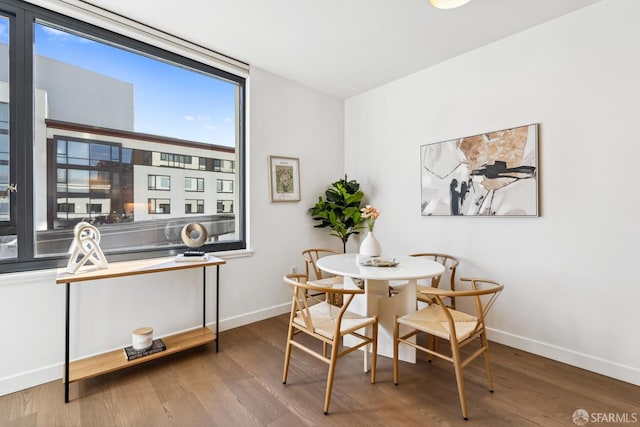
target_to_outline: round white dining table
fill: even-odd
[[[360,287],[364,284],[364,294],[356,296],[349,307],[350,311],[367,316],[379,315],[378,342],[378,355],[393,357],[393,315],[402,316],[416,309],[416,287],[419,279],[428,279],[440,275],[445,271],[445,267],[440,263],[421,257],[402,256],[394,257],[398,265],[385,267],[369,266],[361,265],[359,254],[339,254],[322,257],[317,262],[317,267],[328,273],[344,277],[344,286],[348,288]],[[415,363],[415,349],[408,346],[400,346],[399,359]],[[398,289],[397,293],[390,294],[389,289],[390,285]],[[350,345],[349,341],[345,340],[345,345]],[[368,370],[365,362],[365,371]],[[390,258],[385,255],[384,259]]]

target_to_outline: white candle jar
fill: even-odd
[[[149,349],[152,345],[153,339],[153,329],[150,327],[141,327],[136,329],[132,333],[132,343],[133,349],[138,350],[145,350]]]

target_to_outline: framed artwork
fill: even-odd
[[[300,201],[300,184],[299,159],[289,157],[269,156],[270,176],[270,189],[272,202],[291,202]]]
[[[537,162],[538,124],[532,124],[523,126],[425,145],[420,147],[421,169],[421,215],[426,216],[538,216],[538,166]]]

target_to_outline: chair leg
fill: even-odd
[[[481,343],[484,349],[484,356],[489,388],[489,390],[492,394],[494,390],[492,376],[492,371],[488,344],[488,340],[484,332],[481,336]]]
[[[463,417],[466,421],[468,419],[466,401],[465,395],[463,374],[462,363],[460,356],[459,349],[456,343],[452,342],[452,353],[457,385],[459,394],[459,398]]]
[[[368,344],[363,347],[363,372],[365,372],[365,373],[369,371],[369,366],[368,364],[369,360],[369,356],[370,344]],[[366,329],[365,331],[365,336],[366,334]]]
[[[398,364],[399,340],[398,342],[399,336],[399,331],[398,316],[394,314],[393,319],[394,328],[393,331],[393,380],[395,385],[399,384],[398,383]]]
[[[378,321],[372,325],[372,341],[373,339],[372,348],[372,353],[371,384],[375,384],[376,379],[377,357],[377,348],[378,326]]]
[[[331,356],[329,365],[329,369],[327,377],[327,381],[325,397],[324,410],[324,414],[328,415],[333,384],[336,364],[338,357],[338,353],[340,338],[333,341],[331,352]]]
[[[285,351],[285,355],[283,375],[283,384],[286,384],[290,359],[291,354],[292,346],[291,342],[293,339],[294,332],[292,327],[290,325],[288,334],[286,347]]]

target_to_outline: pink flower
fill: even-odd
[[[380,214],[380,212],[377,208],[367,205],[359,210],[362,212],[361,216],[367,220],[368,228],[370,232],[373,231],[374,226],[376,221]]]

